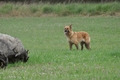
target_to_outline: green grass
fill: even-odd
[[[9,64],[6,69],[7,70],[0,69],[0,80],[41,80],[93,80],[119,80],[120,78],[120,36],[119,38],[120,32],[120,17],[97,17],[93,16],[95,17],[43,17],[37,18],[33,17],[23,18],[0,18],[0,32],[3,33],[19,38],[23,43],[26,49],[29,49],[30,53],[29,54],[30,58],[26,64],[25,62],[25,64],[21,62],[13,64]],[[74,49],[76,48],[73,45],[73,50],[70,51],[69,48],[66,38],[64,34],[64,26],[67,25],[71,25],[69,24],[73,24],[73,30],[76,31],[86,31],[90,34],[91,38],[91,50],[84,49],[83,51]]]
[[[38,16],[36,17],[41,16],[45,14],[55,16],[62,16],[77,15],[100,15],[104,14],[111,15],[117,15],[115,14],[120,12],[120,2],[113,2],[111,3],[83,3],[85,4],[79,3],[63,4],[58,3],[56,4],[43,3],[35,4],[25,4],[17,3],[15,4],[11,3],[7,3],[1,4],[0,9],[0,15],[1,17],[6,16]]]

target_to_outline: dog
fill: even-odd
[[[75,33],[72,29],[72,24],[69,26],[65,26],[64,31],[65,34],[69,43],[70,51],[72,48],[73,43],[75,45],[77,50],[78,50],[78,46],[79,42],[81,46],[81,50],[83,50],[83,45],[85,45],[85,46],[89,51],[90,49],[90,37],[88,33],[84,31],[76,32]]]
[[[0,68],[2,68],[6,69],[6,67],[8,63],[8,59],[5,55],[0,52]]]

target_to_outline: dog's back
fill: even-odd
[[[82,32],[76,32],[78,41],[81,42],[82,41],[88,43],[90,43],[90,37],[88,33],[84,31],[80,31]]]

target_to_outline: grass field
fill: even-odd
[[[120,80],[120,17],[108,17],[95,16],[93,17],[43,17],[37,18],[33,17],[19,18],[0,18],[0,33],[4,33],[19,38],[23,43],[26,49],[29,49],[30,53],[29,54],[30,57],[27,63],[25,63],[25,64],[21,62],[13,64],[9,64],[6,69],[7,70],[0,69],[0,80]],[[84,48],[83,52],[80,50],[76,50],[75,46],[73,46],[73,50],[70,51],[69,48],[66,38],[64,34],[64,26],[67,25],[71,25],[69,24],[73,24],[73,30],[76,31],[82,31],[80,30],[86,31],[90,34],[91,38],[91,47],[92,49],[90,51]]]

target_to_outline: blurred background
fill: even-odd
[[[57,3],[75,3],[80,2],[84,3],[89,2],[109,2],[120,1],[120,0],[0,0],[0,1],[7,2],[16,2],[29,3],[33,3],[44,2]]]

